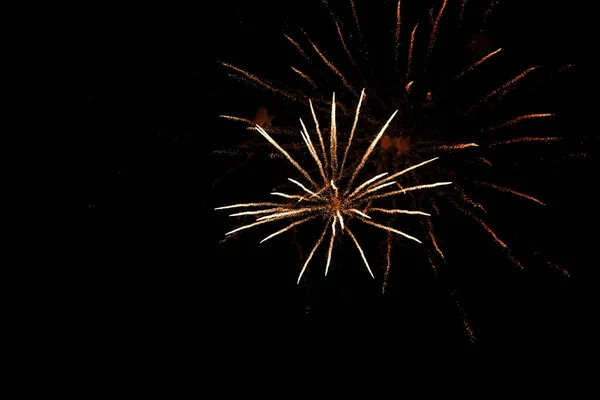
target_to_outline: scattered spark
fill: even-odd
[[[492,163],[488,160],[482,157],[477,157],[476,159],[480,162],[490,167],[492,166]]]
[[[313,89],[317,89],[317,85],[315,83],[309,76],[302,72],[298,69],[294,67],[291,67],[291,69],[305,80]]]
[[[474,147],[479,147],[479,145],[475,143],[463,143],[459,144],[447,145],[434,146],[430,148],[431,150],[436,151],[446,151],[459,150]]]
[[[470,108],[467,112],[468,115],[473,111],[480,105],[488,101],[495,96],[498,99],[500,99],[512,89],[517,82],[521,80],[531,72],[539,67],[535,66],[527,69],[515,77],[504,84],[500,87],[491,92],[485,96],[472,106]]]
[[[444,11],[447,4],[447,0],[444,0],[444,1],[440,9],[433,25],[432,31],[430,36],[430,40],[428,50],[428,55],[430,55],[433,49],[437,35],[437,32],[439,27],[439,23],[443,14]]]
[[[445,257],[438,244],[434,234],[433,227],[433,226],[430,220],[427,220],[427,228],[431,241],[434,246],[435,249],[444,261]]]
[[[499,186],[491,183],[481,182],[482,183],[477,183],[478,185],[495,189],[499,191],[512,194],[532,201],[545,206],[546,204],[539,200],[533,197],[517,191],[509,188]]]
[[[394,51],[395,61],[397,61],[399,53],[398,50],[400,46],[400,42],[401,22],[401,0],[398,0],[397,4],[396,15],[396,23],[395,44],[395,49]]]
[[[323,61],[340,79],[346,88],[351,92],[356,95],[356,91],[355,90],[350,84],[344,75],[337,69],[333,63],[329,61],[315,44],[309,39],[308,39],[314,49]]]
[[[363,45],[363,47],[365,46],[363,36],[360,27],[358,16],[355,5],[354,0],[350,0],[352,11],[354,19],[357,29],[360,39],[360,40]]]
[[[470,72],[476,68],[494,55],[498,53],[503,49],[500,48],[490,53],[471,65],[471,66],[466,69],[455,78],[458,79],[465,75],[466,73]]]
[[[310,62],[310,58],[308,56],[302,49],[300,45],[289,36],[287,34],[285,35],[284,35],[288,40],[297,50],[306,60]]]
[[[537,142],[543,142],[548,143],[560,140],[560,137],[522,137],[508,140],[495,142],[490,144],[489,147],[514,144],[518,143]]]
[[[455,290],[453,293],[455,299],[455,303],[461,317],[465,331],[468,335],[469,339],[472,343],[476,341],[476,338],[470,325],[467,318],[465,313],[461,305],[458,300],[458,297]]]
[[[565,269],[561,267],[555,263],[547,259],[542,257],[545,264],[551,267],[552,268],[557,270],[562,273],[565,277],[569,277],[571,276],[568,270]],[[534,252],[534,255],[539,257],[541,256],[539,252]]]
[[[468,0],[462,0],[461,3],[460,9],[459,20],[462,23],[464,20],[464,15],[466,4]]]
[[[386,243],[387,247],[386,258],[386,267],[383,280],[382,289],[382,294],[384,294],[387,286],[390,268],[391,266],[391,247],[392,243],[391,239],[392,239],[391,233],[392,232],[388,233]]]
[[[545,113],[540,113],[536,114],[530,114],[524,115],[514,118],[499,125],[493,126],[489,128],[489,132],[490,131],[507,127],[512,126],[518,123],[519,122],[532,119],[550,117],[554,115],[555,114]]]
[[[240,73],[245,77],[251,81],[267,89],[280,94],[285,97],[292,100],[296,100],[296,96],[289,92],[284,90],[278,89],[268,82],[251,73],[227,63],[221,63],[226,67],[234,70]]]
[[[406,79],[407,80],[410,75],[411,71],[411,67],[413,54],[414,43],[415,39],[415,34],[418,26],[418,22],[414,27],[411,34],[410,42],[409,47],[407,64]],[[411,80],[406,86],[406,90],[408,91],[413,82]]]
[[[482,25],[483,25],[485,25],[494,8],[499,2],[499,0],[492,0],[489,5],[484,14]],[[483,26],[482,26],[482,30],[483,30]]]
[[[343,37],[342,31],[337,21],[335,21],[335,23],[340,41],[350,61],[359,71],[360,73],[360,69],[358,65],[353,58],[351,54],[351,53],[346,45],[345,41]]]

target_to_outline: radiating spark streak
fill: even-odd
[[[486,23],[488,18],[491,14],[492,11],[494,7],[498,2],[498,0],[492,0],[489,5],[484,14],[483,20],[482,23],[482,27],[480,31],[483,31],[483,27]]]
[[[437,269],[432,257],[430,256],[432,255],[428,255],[428,260],[431,267],[433,271],[435,276],[437,276]]]
[[[332,224],[332,233],[330,236],[330,243],[327,255],[326,268],[325,272],[325,276],[327,276],[332,256],[332,253],[335,236],[335,217],[334,220]]]
[[[378,199],[405,193],[416,190],[435,187],[452,184],[454,182],[439,182],[431,184],[426,184],[410,187],[399,190],[377,195],[367,197],[362,201],[369,199]]]
[[[338,219],[340,224],[341,229],[344,230],[345,230],[345,228],[343,218],[339,210],[337,210],[336,213]]]
[[[369,208],[368,212],[369,211],[372,211],[381,212],[389,214],[403,214],[416,215],[431,216],[431,214],[420,211],[416,211],[399,209],[395,209],[375,208]]]
[[[476,183],[481,186],[488,187],[495,189],[502,192],[508,193],[527,199],[535,202],[544,206],[546,205],[546,204],[539,200],[533,197],[509,188],[499,186],[494,184],[484,182],[478,183],[480,182]]]
[[[360,112],[362,101],[365,96],[365,89],[363,88],[361,92],[360,98],[356,109],[355,118],[353,124],[348,141],[344,154],[341,167],[340,168],[340,176],[342,176],[344,167],[354,134],[357,124]]]
[[[528,74],[534,70],[538,68],[538,66],[533,66],[524,71],[511,80],[504,84],[500,89],[501,94],[504,94],[504,91],[511,88],[515,83],[522,79]],[[496,94],[494,93],[498,91],[498,90],[492,93]]]
[[[358,70],[360,74],[360,69],[358,65],[353,58],[351,54],[351,53],[346,45],[345,41],[343,37],[341,29],[337,21],[335,21],[335,23],[340,41],[350,61],[354,66],[354,67],[358,69]],[[362,77],[362,72],[361,75]]]
[[[417,242],[418,243],[422,243],[420,240],[403,232],[393,228],[373,222],[369,220],[363,220],[361,221],[365,223],[376,227],[389,232],[395,233],[404,237],[412,240]]]
[[[288,211],[281,212],[274,214],[261,217],[257,219],[257,221],[274,219],[277,218],[285,217],[293,215],[302,214],[308,212],[315,211],[315,208],[303,208],[299,209]]]
[[[362,46],[365,47],[365,45],[360,26],[357,12],[356,11],[354,0],[350,0],[352,10],[355,23],[356,24],[357,30]]]
[[[558,69],[557,72],[561,73],[562,72],[575,66],[575,64],[568,64]]]
[[[350,190],[351,185],[359,172],[364,167],[365,163],[374,149],[377,143],[381,138],[392,120],[395,116],[399,110],[396,110],[387,121],[369,147],[365,153],[361,161],[355,170],[350,180],[347,185]]]
[[[320,172],[323,178],[324,182],[326,182],[327,178],[321,162],[313,145],[305,125],[304,124],[302,120],[301,118],[300,121],[304,132],[303,134],[303,138],[305,141],[310,153],[313,157],[317,164]]]
[[[488,160],[482,157],[477,157],[477,160],[491,167],[492,165],[492,163]]]
[[[230,68],[244,75],[248,79],[276,93],[283,95],[283,96],[292,100],[297,100],[297,97],[288,91],[282,90],[273,86],[267,82],[261,79],[257,76],[240,68],[234,66],[226,63],[221,63],[226,67]]]
[[[560,137],[521,137],[523,138],[518,138],[504,141],[500,141],[496,142],[490,144],[489,147],[492,147],[502,145],[508,145],[517,143],[532,142],[545,142],[547,143],[560,140]]]
[[[327,231],[328,227],[329,224],[327,223],[323,232],[319,239],[313,248],[309,256],[304,264],[297,281],[297,284],[299,284],[301,278],[307,266],[317,249],[321,243]]]
[[[259,242],[262,243],[280,234],[285,232],[290,229],[294,227],[304,223],[310,220],[315,218],[317,216],[310,216],[302,220],[298,221],[292,223],[286,227],[266,237],[262,240]]]
[[[329,248],[327,251],[327,263],[325,266],[325,276],[327,276],[327,274],[329,271],[329,266],[331,263],[331,255],[333,252],[333,245],[335,237],[335,233],[336,232],[332,231],[331,238],[329,241]],[[335,224],[335,220],[333,223]]]
[[[460,150],[473,147],[479,147],[479,145],[475,143],[462,143],[460,144],[435,146],[430,148],[431,151],[445,151]]]
[[[263,128],[258,125],[255,126],[259,132],[264,137],[291,162],[294,167],[299,170],[306,179],[314,186],[318,186],[310,176],[291,156],[274,140],[271,137]]]
[[[460,78],[467,73],[470,72],[476,68],[490,58],[501,51],[502,49],[503,48],[498,48],[498,49],[490,53],[474,63],[469,67],[459,74],[455,79],[459,79]]]
[[[305,198],[305,196],[295,195],[291,195],[279,192],[273,192],[269,194],[273,195],[278,196],[290,199],[297,199],[304,200]]]
[[[404,174],[429,163],[434,161],[438,159],[440,157],[435,157],[433,158],[425,161],[407,168],[391,175],[390,176],[385,178],[378,183],[383,183],[394,179]]]
[[[300,131],[300,133],[310,153],[313,157],[316,157],[316,152],[312,144],[312,142],[310,138],[302,120],[300,118],[300,122],[302,126],[302,128]],[[317,163],[318,164],[320,160],[318,158],[315,160]]]
[[[407,83],[405,87],[406,94],[407,93],[409,92],[411,87],[414,82],[415,81],[411,81]]]
[[[292,66],[291,69],[301,77],[308,83],[309,83],[312,88],[316,90],[318,88],[315,82],[307,75],[301,71],[296,68]]]
[[[524,269],[524,267],[521,262],[518,261],[515,257],[510,254],[507,255],[508,259],[521,269]]]
[[[364,262],[366,267],[372,278],[374,278],[374,276],[369,266],[368,262],[362,249],[357,239],[356,238],[348,228],[347,232],[355,244]]]
[[[254,223],[242,226],[235,229],[226,233],[225,232],[225,236],[235,233],[239,231],[247,229],[263,224],[267,223],[272,222],[277,219],[270,219],[266,220],[262,220],[255,222]]]
[[[459,18],[459,21],[462,22],[464,21],[464,15],[466,4],[468,0],[462,0],[461,2]]]
[[[315,194],[308,197],[309,200],[314,200],[315,197],[320,198],[319,195],[324,191],[326,191],[327,187],[328,186],[324,186],[316,192],[315,193]],[[303,198],[304,199],[306,198],[306,194]]]
[[[416,30],[418,26],[418,22],[413,29],[411,35],[408,53],[407,64],[406,79],[407,81],[411,73],[412,62],[415,37]],[[408,91],[413,82],[412,81],[407,84],[406,89]]]
[[[337,216],[335,215],[333,216],[332,229],[332,234],[335,235],[335,224]]]
[[[488,130],[491,131],[514,125],[522,121],[532,119],[548,117],[554,116],[554,114],[546,113],[539,113],[537,114],[530,114],[519,116],[503,123],[502,124],[490,127]]]
[[[399,55],[398,48],[399,50],[400,43],[401,21],[401,0],[398,0],[397,4],[396,15],[396,29],[395,38],[394,57],[394,61],[397,62]]]
[[[243,203],[225,206],[215,208],[214,210],[221,210],[234,208],[251,207],[273,206],[281,206],[281,204],[280,203],[268,202],[256,202],[254,203]]]
[[[435,42],[440,21],[447,3],[447,0],[444,0],[444,1],[437,16],[433,25],[432,31],[430,36],[430,40],[428,50],[428,56],[430,55],[432,51],[435,44]]]
[[[476,107],[486,102],[494,96],[498,96],[499,99],[511,89],[516,83],[522,79],[531,72],[538,68],[535,66],[529,68],[518,75],[504,84],[500,87],[491,92],[485,96],[472,106],[469,109],[466,113],[467,115],[471,113]]]
[[[338,165],[337,156],[337,136],[335,106],[335,93],[333,93],[332,105],[331,112],[331,117],[330,140],[330,148],[331,156],[332,172],[332,176],[335,177],[336,175]]]
[[[286,34],[283,35],[288,39],[288,40],[307,61],[311,62],[311,60],[308,55],[304,52],[300,45],[289,36]]]
[[[487,210],[479,203],[470,198],[465,192],[463,188],[458,185],[455,185],[455,188],[458,193],[463,201],[471,206],[471,207],[480,209],[481,210],[487,214]]]
[[[348,196],[348,198],[352,197],[356,194],[363,188],[373,182],[386,175],[388,175],[388,172],[385,172],[380,174],[375,176],[376,177],[371,178],[360,185]]]
[[[314,49],[324,62],[330,69],[334,74],[338,76],[344,85],[352,94],[356,96],[357,94],[354,88],[350,84],[345,77],[323,54],[319,49],[312,41],[313,40],[308,39]]]
[[[359,215],[368,219],[370,219],[372,218],[368,215],[356,209],[351,209],[349,210]]]
[[[370,193],[374,192],[383,188],[397,183],[394,181],[390,181],[392,182],[388,182],[381,184],[369,189],[362,193],[357,196],[357,197],[361,197],[369,193]]]
[[[327,153],[325,147],[323,138],[321,133],[319,124],[312,103],[313,102],[309,100],[309,104],[311,111],[312,116],[315,123],[317,133],[320,143],[322,149],[323,155],[324,166],[327,171],[328,168],[328,164]]]
[[[234,217],[246,215],[253,215],[266,213],[283,210],[285,208],[279,207],[275,208],[261,210],[253,211],[248,211],[231,214],[228,216],[233,217]]]
[[[254,125],[254,122],[248,119],[244,118],[226,115],[219,115],[220,118],[228,119],[237,121],[244,122],[248,124]]]
[[[570,273],[565,269],[556,264],[549,260],[548,259],[544,259],[545,263],[549,266],[561,272],[564,276],[569,277],[570,277]]]
[[[445,257],[437,243],[434,233],[433,228],[433,226],[430,220],[427,221],[428,233],[433,244],[435,249],[436,250],[443,260],[445,260]]]
[[[456,208],[464,214],[470,217],[480,225],[488,234],[492,236],[493,240],[497,243],[503,248],[508,249],[508,245],[499,238],[492,229],[479,218],[471,212],[462,208],[455,203],[451,202]]]
[[[469,341],[473,343],[477,340],[471,328],[465,313],[458,300],[457,295],[455,290],[454,289],[453,294],[455,299],[455,303],[456,305],[462,320],[464,328],[467,333],[469,337]]]
[[[435,211],[435,215],[439,215],[440,214],[439,209],[433,200],[430,199],[431,203],[431,205],[434,211]]]
[[[382,289],[382,294],[384,294],[387,286],[387,283],[389,275],[389,271],[391,266],[391,232],[388,232],[387,237],[387,243],[386,264],[386,269],[384,275]]]

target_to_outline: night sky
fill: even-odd
[[[310,264],[308,285],[295,285],[302,263],[290,235],[259,245],[259,241],[272,230],[249,232],[222,244],[217,244],[236,222],[213,207],[260,198],[281,179],[280,169],[296,173],[280,160],[214,155],[216,149],[234,149],[253,135],[241,124],[217,118],[220,113],[252,118],[260,106],[277,115],[309,116],[307,110],[232,78],[220,62],[226,62],[293,86],[290,60],[300,60],[283,35],[302,26],[325,48],[337,43],[322,3],[316,0],[279,2],[275,8],[267,1],[198,3],[184,6],[148,6],[142,9],[101,8],[89,10],[84,57],[82,153],[79,162],[86,177],[78,199],[82,214],[81,259],[76,295],[82,305],[83,331],[92,332],[100,347],[148,357],[154,351],[199,355],[217,349],[227,357],[280,351],[293,357],[297,346],[319,346],[377,352],[418,349],[539,348],[572,349],[585,328],[586,291],[578,290],[582,275],[592,267],[590,221],[580,216],[591,201],[592,189],[584,187],[594,158],[592,132],[581,131],[574,122],[582,101],[575,83],[577,69],[518,89],[512,107],[557,114],[552,124],[542,124],[542,135],[566,137],[559,145],[514,147],[495,157],[498,162],[494,179],[545,199],[546,208],[488,191],[476,198],[487,204],[503,201],[486,219],[510,244],[526,268],[521,272],[474,222],[458,217],[438,229],[446,245],[448,262],[435,277],[421,251],[408,244],[394,249],[396,257],[386,295],[381,296],[381,255],[371,252],[376,280],[370,279],[352,243],[347,240],[333,255],[344,262],[344,270],[323,278],[324,254],[317,255]],[[526,1],[501,1],[488,20],[488,32],[468,54],[463,48],[454,58],[466,66],[475,54],[503,46],[509,55],[487,72],[505,78],[532,65],[547,65],[547,72],[578,61],[576,24],[581,9],[538,0]],[[382,0],[378,10],[373,0],[363,26],[372,38],[385,37],[372,53],[373,61],[384,55],[394,28],[394,17],[381,10],[394,10],[394,2]],[[459,300],[478,340],[471,344],[454,301]],[[530,255],[536,251],[570,271],[570,279]],[[298,237],[306,243],[305,256],[316,239],[312,229]],[[442,20],[439,36],[442,43],[454,30]],[[418,6],[406,19],[427,15]],[[376,250],[380,239],[374,235],[370,245]],[[585,157],[564,158],[568,154],[586,153]],[[377,81],[385,87],[385,73]]]

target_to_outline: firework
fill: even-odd
[[[382,47],[380,41],[368,51],[369,25],[361,26],[361,4],[350,0],[347,5],[349,17],[345,24],[338,16],[343,5],[322,1],[332,19],[331,37],[337,42],[325,45],[302,28],[296,33],[287,31],[285,36],[299,57],[290,59],[299,84],[277,83],[259,77],[240,68],[224,64],[237,77],[275,95],[286,102],[311,108],[319,144],[313,145],[303,125],[304,152],[293,142],[281,143],[278,149],[289,159],[315,165],[305,173],[311,176],[319,175],[322,182],[316,185],[304,176],[310,186],[302,188],[303,194],[274,194],[295,202],[263,209],[278,207],[272,214],[295,212],[304,208],[316,208],[280,217],[295,216],[298,220],[275,235],[318,217],[325,221],[325,228],[305,263],[303,271],[329,232],[329,248],[325,271],[329,269],[334,232],[345,232],[360,250],[356,236],[348,230],[348,223],[355,220],[387,231],[387,238],[382,249],[386,260],[381,291],[386,293],[390,273],[393,242],[408,238],[368,218],[377,215],[387,216],[392,225],[398,215],[416,213],[423,231],[419,238],[427,248],[429,264],[436,275],[448,260],[444,241],[437,237],[437,225],[450,215],[458,215],[474,222],[484,236],[490,238],[514,266],[522,270],[523,265],[513,254],[510,241],[495,231],[486,208],[476,197],[485,187],[543,207],[547,201],[491,181],[502,176],[493,157],[501,151],[514,151],[515,147],[557,143],[561,137],[524,133],[518,129],[552,119],[556,115],[542,110],[515,110],[503,106],[517,89],[539,78],[542,66],[527,66],[517,71],[506,70],[506,75],[501,81],[483,79],[479,76],[507,57],[509,50],[491,46],[472,50],[474,58],[463,64],[456,61],[464,58],[453,50],[447,29],[455,29],[467,43],[486,39],[483,29],[495,8],[496,0],[479,11],[479,19],[472,24],[467,20],[475,14],[474,2],[438,0],[423,20],[411,20],[404,3],[398,0],[389,11],[389,23],[395,26],[386,32],[394,37],[389,57],[377,59],[374,65],[372,54]],[[356,127],[362,94],[356,114],[348,104],[322,96],[335,90],[344,99],[357,97],[359,87],[365,87],[370,100],[361,113],[361,127]],[[349,135],[337,137],[335,119],[355,117]],[[329,132],[318,125],[314,111],[330,111],[332,123]],[[374,178],[354,186],[355,177],[367,164],[375,171]],[[452,183],[452,191],[427,190],[432,180]],[[393,203],[398,195],[404,195],[411,205],[409,210],[401,210]],[[470,339],[474,339],[461,305],[456,301]],[[445,157],[426,169],[417,169],[441,154]],[[385,208],[372,203],[386,199],[392,200],[392,206]],[[545,263],[568,277],[568,272],[550,261]],[[411,169],[416,172],[404,175],[402,185],[394,180]],[[368,135],[385,125],[374,141]],[[274,217],[256,222],[249,227],[279,219]],[[388,69],[391,64],[394,75],[387,76],[380,72]],[[328,134],[330,149],[325,149],[323,136]],[[346,165],[358,165],[356,169],[344,170]],[[436,219],[421,215],[425,209]],[[279,126],[278,130],[290,132],[295,130]],[[573,66],[568,65],[557,70],[562,72]],[[337,46],[339,57],[330,46]]]
[[[318,179],[313,177],[259,125],[254,128],[280,152],[303,177],[307,181],[307,186],[295,179],[287,178],[301,190],[300,194],[292,194],[276,192],[270,194],[289,200],[280,203],[268,202],[237,204],[215,208],[216,210],[241,209],[249,210],[234,213],[229,216],[256,215],[256,221],[230,231],[225,235],[230,235],[243,230],[289,218],[297,220],[264,238],[261,243],[318,217],[324,221],[324,229],[305,262],[298,277],[299,282],[314,254],[329,232],[330,238],[325,269],[326,276],[331,262],[335,234],[347,234],[355,245],[370,275],[374,276],[360,243],[349,227],[350,221],[357,220],[363,223],[416,242],[421,243],[419,239],[397,229],[374,221],[368,213],[401,214],[429,216],[430,214],[417,210],[391,209],[370,206],[374,200],[398,195],[418,190],[428,189],[451,184],[451,182],[438,182],[389,191],[383,190],[397,183],[395,179],[410,171],[436,160],[437,157],[392,174],[382,173],[368,179],[358,185],[353,185],[373,151],[396,114],[394,112],[375,137],[356,166],[349,171],[345,170],[346,156],[351,146],[352,138],[359,116],[364,93],[363,89],[356,111],[354,123],[347,144],[341,164],[338,162],[337,131],[335,115],[335,93],[332,101],[329,152],[325,149],[324,140],[314,110],[311,110],[315,122],[316,132],[321,148],[321,155],[316,149],[311,138],[311,134],[301,119],[301,134],[309,154],[317,165],[320,175]]]
[[[510,149],[513,145],[530,143],[547,144],[559,141],[560,137],[542,137],[534,136],[506,137],[506,130],[533,120],[541,120],[553,117],[552,113],[534,113],[496,117],[483,127],[475,127],[472,120],[476,117],[480,120],[490,107],[506,99],[511,92],[539,70],[539,66],[531,66],[509,77],[505,82],[472,100],[459,94],[460,85],[469,82],[469,76],[485,65],[492,63],[506,52],[500,48],[492,49],[466,65],[439,70],[438,65],[449,65],[445,59],[436,58],[443,49],[436,43],[444,38],[439,31],[449,24],[452,3],[442,0],[429,10],[429,21],[413,22],[404,21],[404,2],[394,2],[394,10],[390,10],[389,20],[395,25],[392,55],[389,59],[395,67],[395,75],[384,84],[393,90],[382,90],[363,70],[372,68],[367,59],[367,42],[360,21],[360,9],[353,1],[349,2],[349,23],[343,24],[332,4],[323,2],[333,20],[332,36],[337,38],[340,48],[350,62],[346,69],[334,59],[302,28],[298,37],[289,32],[284,35],[305,63],[290,66],[311,88],[306,92],[283,85],[279,86],[242,69],[228,64],[224,65],[249,82],[282,97],[286,100],[310,106],[312,112],[327,109],[332,103],[320,94],[323,86],[334,84],[340,91],[355,96],[357,80],[366,85],[368,95],[374,99],[361,117],[363,130],[356,130],[356,118],[349,136],[338,143],[334,123],[330,130],[332,148],[343,145],[346,149],[341,162],[342,168],[347,161],[375,163],[379,173],[386,171],[393,177],[393,171],[405,169],[429,159],[435,154],[460,152],[466,162],[459,166],[441,163],[437,165],[438,179],[455,182],[453,195],[440,198],[435,191],[408,193],[416,209],[426,207],[437,210],[443,205],[473,220],[486,232],[498,236],[484,220],[485,208],[467,192],[466,186],[474,188],[483,186],[544,205],[545,203],[528,194],[491,183],[483,185],[469,178],[468,164],[478,169],[493,165],[482,152],[492,148]],[[367,160],[360,152],[350,150],[350,142],[356,142],[355,148],[362,148],[373,144],[365,137],[367,132],[373,132],[391,112],[390,105],[398,110],[398,115],[383,134],[377,149],[369,147],[374,156]],[[423,224],[428,244],[444,263],[445,258],[433,231],[433,223]],[[467,18],[471,5],[466,1],[461,1],[457,10],[459,32],[467,32]],[[482,28],[493,11],[496,2],[491,2],[482,12],[476,35],[483,35]],[[408,184],[412,187],[426,187],[428,177],[417,173],[410,176]],[[369,198],[376,199],[407,192],[401,187],[394,191],[373,193]],[[337,101],[340,117],[349,117],[351,107]],[[449,96],[462,99],[452,103],[455,112],[447,112],[448,106],[442,101]],[[288,142],[280,147],[290,152],[298,151],[297,145]],[[435,89],[441,81],[452,83],[446,86],[447,94]],[[320,82],[316,77],[323,77],[328,70],[332,82]],[[522,266],[509,252],[508,257],[516,266]],[[328,157],[337,166],[336,151]],[[388,99],[384,101],[378,93],[389,93]],[[436,270],[434,258],[430,258],[432,268]],[[322,156],[326,152],[320,140]],[[326,168],[328,160],[326,156],[322,162]]]

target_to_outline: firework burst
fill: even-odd
[[[256,216],[256,221],[230,231],[225,235],[230,235],[249,228],[290,218],[295,219],[292,223],[262,239],[261,243],[313,219],[320,218],[325,222],[323,231],[303,265],[297,281],[299,282],[313,256],[329,232],[329,243],[325,271],[326,276],[329,270],[336,233],[348,235],[355,245],[370,275],[374,276],[361,246],[349,226],[350,221],[356,219],[366,224],[416,242],[423,243],[418,239],[397,229],[374,221],[368,213],[401,214],[431,216],[424,211],[372,207],[373,201],[407,193],[451,184],[453,182],[440,182],[424,184],[393,190],[388,189],[394,186],[399,187],[395,179],[410,171],[436,160],[436,157],[425,161],[389,175],[387,172],[376,175],[358,185],[354,185],[357,178],[397,112],[392,114],[371,143],[356,166],[348,170],[344,169],[360,113],[361,104],[365,96],[363,89],[357,106],[353,125],[341,161],[339,159],[335,93],[332,100],[329,151],[327,151],[317,118],[311,103],[311,109],[320,146],[320,152],[314,145],[309,132],[302,120],[300,122],[302,127],[301,134],[309,154],[317,165],[320,177],[315,179],[259,125],[254,128],[291,163],[301,173],[308,186],[292,178],[287,179],[302,190],[301,194],[291,194],[273,191],[271,195],[287,199],[282,202],[261,202],[230,205],[216,208],[216,210],[245,209],[229,215],[233,217],[251,215]]]
[[[407,11],[409,1],[380,2],[384,6],[393,3],[393,10],[374,15],[363,26],[360,11],[373,11],[365,2],[323,2],[332,30],[328,39],[319,38],[303,28],[286,30],[285,40],[299,57],[289,56],[292,79],[284,83],[266,79],[240,67],[222,63],[234,78],[270,93],[286,103],[310,107],[313,114],[337,109],[339,119],[355,117],[350,134],[338,137],[334,123],[329,130],[330,148],[327,152],[315,117],[318,145],[314,147],[303,125],[304,144],[295,139],[297,130],[284,121],[269,129],[278,139],[279,153],[312,166],[305,175],[320,176],[323,182],[318,185],[305,176],[312,192],[318,194],[289,195],[288,200],[303,200],[296,204],[267,206],[283,208],[266,212],[273,214],[297,211],[303,207],[315,207],[296,216],[300,219],[284,229],[295,229],[306,218],[323,218],[326,227],[306,262],[305,266],[330,231],[330,247],[336,227],[340,233],[343,220],[348,234],[354,242],[355,236],[347,229],[348,221],[356,220],[373,225],[374,221],[365,216],[385,215],[389,217],[388,225],[395,223],[397,214],[406,213],[395,205],[393,195],[405,194],[411,210],[426,210],[432,218],[417,218],[423,231],[416,235],[426,247],[427,259],[435,274],[450,260],[452,251],[439,226],[457,216],[470,220],[479,232],[492,241],[510,263],[519,269],[525,268],[512,249],[513,240],[496,231],[500,222],[492,220],[496,198],[486,204],[487,191],[543,207],[550,202],[500,182],[507,174],[502,169],[513,156],[518,146],[529,146],[528,158],[538,156],[535,146],[561,143],[562,138],[542,131],[556,115],[527,102],[527,107],[508,102],[519,88],[542,80],[542,66],[531,65],[518,69],[507,68],[511,49],[493,45],[483,28],[497,8],[495,0],[482,9],[473,2],[440,0],[428,11],[428,18],[415,18]],[[386,293],[392,262],[391,258],[394,241],[407,239],[389,229],[382,250],[385,261],[381,292]],[[361,113],[361,126],[357,128],[358,113],[346,102],[332,100],[323,93],[341,93],[343,99],[355,99],[361,87],[365,87],[370,100]],[[347,164],[360,166],[359,171],[368,164],[374,175],[380,177],[360,188],[353,189],[354,174],[343,169]],[[443,159],[403,177],[402,185],[389,192],[398,171],[404,171],[428,163],[442,153]],[[425,188],[430,181],[452,182],[452,190],[424,190],[404,191],[404,188]],[[389,53],[385,54],[386,37],[376,36],[375,46],[369,46],[374,30],[370,20],[387,29]],[[392,199],[390,207],[373,206],[371,202],[387,197]],[[470,339],[475,340],[462,309],[456,300]],[[253,143],[244,147],[247,152],[257,152],[261,145]],[[467,63],[461,46],[465,44],[471,49]],[[373,142],[370,136],[386,122],[385,127]],[[555,72],[567,71],[573,65],[565,65]],[[540,132],[530,133],[531,126],[541,127]],[[254,223],[269,222],[279,217],[272,217]],[[309,163],[317,154],[321,162]],[[411,2],[418,9],[424,2]],[[344,6],[349,17],[343,21]],[[539,260],[545,259],[538,254],[533,254]],[[568,275],[566,270],[552,267]],[[394,112],[395,118],[387,119]]]
[[[361,115],[362,127],[355,131],[355,124],[346,143],[355,142],[357,149],[369,146],[368,133],[376,130],[395,108],[398,114],[381,138],[369,162],[375,165],[378,173],[402,170],[429,159],[435,154],[445,154],[448,161],[436,165],[438,179],[454,182],[454,193],[421,192],[409,193],[413,208],[428,208],[437,216],[457,212],[475,222],[507,253],[508,259],[521,269],[522,265],[511,253],[509,245],[484,222],[488,210],[475,198],[477,188],[486,188],[544,205],[542,201],[515,188],[509,188],[486,181],[494,178],[481,176],[487,171],[497,177],[499,173],[493,172],[493,150],[509,151],[518,145],[557,143],[561,137],[529,135],[509,136],[508,130],[555,117],[551,112],[516,112],[510,107],[492,107],[503,102],[520,85],[529,80],[541,69],[536,65],[511,73],[500,83],[495,83],[481,93],[473,89],[473,76],[501,58],[507,50],[491,47],[489,42],[477,50],[478,55],[466,65],[457,64],[457,51],[447,49],[451,35],[440,35],[441,30],[454,25],[458,36],[470,38],[471,45],[478,41],[485,42],[483,27],[495,9],[496,1],[481,9],[464,0],[456,6],[445,0],[430,9],[428,21],[413,21],[405,11],[405,2],[398,0],[386,16],[394,26],[391,57],[378,58],[373,72],[374,48],[369,49],[365,26],[361,26],[360,7],[351,0],[348,5],[349,22],[339,18],[344,5],[322,2],[333,23],[332,38],[327,44],[340,50],[323,47],[301,27],[296,35],[287,31],[284,38],[301,57],[290,66],[300,81],[294,86],[272,82],[240,68],[224,63],[234,77],[277,95],[283,100],[308,106],[313,110],[329,110],[332,102],[321,94],[332,87],[352,97],[358,93],[357,84],[363,85],[372,100]],[[429,249],[431,267],[437,272],[435,263],[447,261],[431,222],[421,221]],[[291,153],[299,151],[299,145],[288,139],[294,136],[287,135],[280,147]],[[406,185],[418,186],[430,178],[417,173],[408,177]],[[343,163],[349,160],[358,162],[362,154],[346,146]],[[352,107],[338,100],[339,117],[352,117]],[[382,82],[379,71],[387,69],[392,64],[392,76]],[[289,134],[295,130],[281,126],[272,129],[276,134]],[[480,20],[469,25],[467,20],[478,13]],[[508,112],[490,112],[507,108]],[[455,18],[454,24],[449,24],[451,18]],[[388,64],[379,62],[387,58]]]

